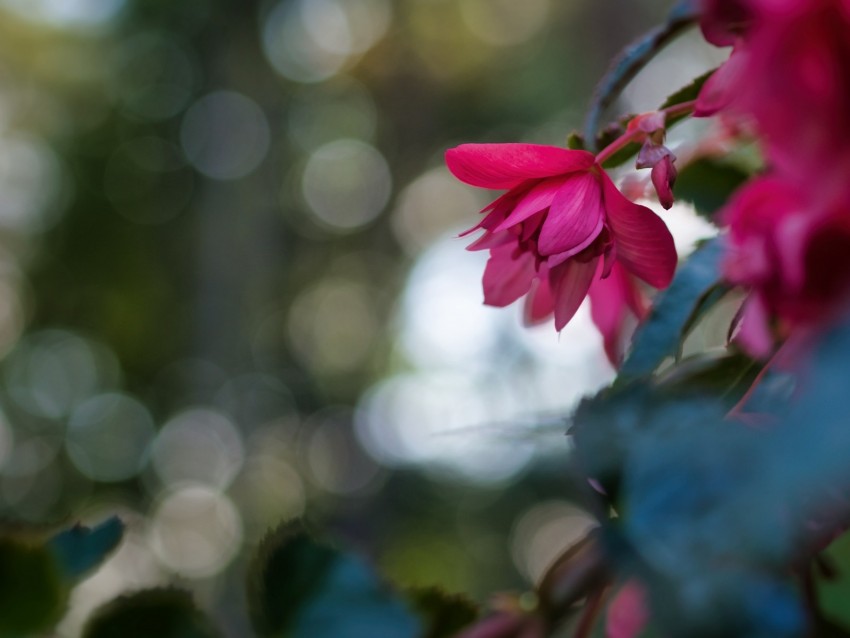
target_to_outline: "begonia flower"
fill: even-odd
[[[772,175],[757,178],[738,191],[721,214],[722,220],[729,225],[729,248],[723,264],[724,275],[732,283],[749,288],[750,294],[743,307],[738,340],[752,354],[763,357],[770,354],[774,340],[773,323],[780,337],[787,335],[792,327],[812,324],[828,318],[832,311],[842,307],[850,296],[850,201],[843,199],[824,200],[816,198],[791,180]]]
[[[506,306],[524,296],[526,322],[535,323],[554,315],[556,329],[561,330],[572,318],[588,292],[610,277],[616,264],[626,273],[656,288],[665,288],[670,282],[678,261],[672,237],[663,221],[652,210],[625,199],[590,152],[533,144],[466,144],[446,151],[447,166],[458,179],[475,187],[508,190],[483,210],[487,216],[467,233],[482,228],[485,233],[469,249],[490,249],[490,257],[483,276],[484,298],[487,305]],[[618,304],[635,307],[625,296],[632,295],[617,285],[621,299]],[[597,297],[613,304],[610,292]],[[615,337],[608,333],[606,341]]]

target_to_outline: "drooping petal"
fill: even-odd
[[[701,89],[696,101],[694,111],[694,117],[705,117],[713,115],[729,106],[737,98],[747,62],[748,54],[741,44],[735,48],[727,61],[723,64],[710,76]]]
[[[603,174],[603,189],[608,226],[614,237],[618,261],[629,271],[655,288],[666,288],[672,280],[677,263],[677,255],[672,236],[663,221],[650,209],[627,200],[619,191],[607,175]]]
[[[770,331],[768,311],[761,296],[757,293],[753,293],[745,302],[741,312],[741,318],[738,332],[736,336],[738,341],[745,351],[757,358],[765,359],[770,355],[773,348],[773,338]]]
[[[514,208],[495,230],[499,231],[522,222],[550,206],[562,186],[571,178],[560,177],[551,179],[542,180],[521,197]]]
[[[546,261],[547,265],[552,268],[557,266],[572,258],[590,246],[598,237],[604,226],[604,218],[600,217],[597,227],[588,237],[587,239],[576,246],[566,251],[549,256]]]
[[[568,149],[544,145],[517,143],[503,144],[465,144],[446,151],[445,157],[448,168],[458,179],[473,186],[496,189],[510,189],[529,179],[550,177],[588,169],[595,161],[594,155],[586,151]]]
[[[607,613],[606,632],[606,638],[635,638],[642,633],[649,619],[647,596],[642,586],[636,580],[630,580],[623,586],[610,603]]]
[[[603,337],[605,352],[611,364],[618,367],[622,355],[624,330],[628,327],[626,323],[630,310],[638,317],[643,316],[643,305],[636,283],[620,264],[614,263],[608,277],[595,280],[588,291],[591,302],[591,317]]]
[[[538,246],[542,255],[553,255],[574,249],[583,244],[588,245],[601,229],[600,221],[604,219],[601,188],[596,176],[588,171],[571,176],[558,191],[552,202],[546,219],[541,229]]]
[[[524,323],[527,325],[534,325],[546,320],[550,317],[554,311],[554,300],[548,276],[548,271],[544,263],[537,279],[533,282],[531,290],[526,298],[524,310]]]
[[[490,258],[487,263],[483,277],[484,303],[491,306],[503,307],[512,303],[528,292],[536,275],[535,258],[530,252],[524,252],[515,257],[516,247],[513,243],[492,249]]]
[[[556,330],[561,330],[572,318],[586,296],[597,271],[599,263],[598,257],[585,262],[572,259],[550,270],[549,280],[553,295]]]
[[[471,251],[488,250],[509,244],[516,246],[516,235],[509,232],[503,232],[497,233],[485,232],[482,236],[477,239],[467,246],[466,250]]]
[[[670,155],[666,155],[657,163],[653,167],[651,173],[651,179],[659,200],[663,208],[670,209],[674,202],[672,188],[675,182],[677,175],[677,171],[673,163],[673,159]]]

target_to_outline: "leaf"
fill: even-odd
[[[145,590],[117,598],[97,609],[87,623],[83,633],[83,638],[218,638],[222,635],[204,614],[198,610],[188,592],[172,588],[158,588]]]
[[[698,96],[700,91],[707,80],[717,69],[712,69],[694,79],[692,82],[670,95],[659,108],[659,110],[665,109],[695,100]],[[685,113],[673,116],[668,116],[665,123],[668,128],[686,116]]]
[[[106,558],[119,544],[123,536],[124,524],[116,517],[111,517],[96,527],[90,528],[78,525],[57,534],[48,541],[48,546],[53,552],[66,579],[73,581],[79,580],[102,563]]]
[[[694,0],[680,0],[671,10],[665,23],[650,31],[622,52],[617,58],[610,69],[598,84],[589,108],[584,128],[584,140],[595,140],[602,114],[613,102],[624,88],[635,76],[660,50],[693,22],[699,15],[699,3]],[[595,153],[598,148],[588,148]]]
[[[295,533],[287,527],[280,527],[263,541],[249,573],[248,598],[253,622],[258,635],[266,637],[311,638],[330,635],[336,638],[360,638],[366,636],[380,636],[384,638],[418,638],[421,634],[421,625],[406,604],[382,582],[369,565],[361,558],[318,543],[302,533]]]
[[[413,607],[425,623],[426,629],[421,638],[450,638],[475,621],[479,613],[478,606],[465,596],[456,594],[449,594],[437,587],[416,588],[407,592],[407,597],[411,602]]]
[[[730,409],[741,399],[757,378],[762,366],[744,353],[735,351],[713,353],[704,353],[684,360],[661,375],[658,381],[667,393],[683,393],[691,395],[698,393],[706,393],[722,401]]]
[[[676,199],[691,202],[699,214],[713,221],[714,214],[725,205],[731,195],[749,178],[749,174],[738,167],[712,159],[704,158],[684,166],[679,173],[674,186],[674,195]]]
[[[0,538],[0,638],[18,638],[45,632],[54,626],[63,616],[67,605],[69,589],[61,577],[59,567],[52,553],[42,545],[23,537],[9,536]]]
[[[633,338],[630,351],[622,366],[617,379],[617,383],[654,372],[666,357],[675,355],[687,328],[694,323],[692,317],[696,309],[706,310],[703,296],[718,283],[720,276],[720,263],[724,250],[724,242],[721,236],[708,241],[698,248],[678,270],[670,287],[659,294],[648,317],[637,330]]]

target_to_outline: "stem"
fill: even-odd
[[[597,154],[596,161],[600,165],[617,152],[626,146],[630,143],[639,141],[647,133],[639,130],[632,130],[625,133],[610,144]],[[691,113],[694,109],[696,100],[692,100],[671,106],[660,111],[665,115],[665,120],[669,118]]]
[[[602,605],[605,593],[605,589],[601,589],[588,596],[585,606],[574,634],[572,638],[589,638],[594,625]]]

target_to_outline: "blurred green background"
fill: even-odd
[[[618,50],[663,17],[666,1],[551,0],[0,0],[0,515],[7,519],[50,524],[120,514],[130,528],[120,552],[79,588],[58,635],[74,636],[91,608],[121,592],[164,582],[189,586],[232,636],[249,635],[240,592],[245,558],[269,526],[303,515],[312,529],[363,550],[401,585],[440,585],[482,598],[490,591],[520,588],[587,527],[588,518],[569,503],[571,485],[561,469],[568,445],[560,415],[581,396],[613,376],[585,311],[558,337],[551,326],[522,329],[517,312],[481,306],[480,277],[486,255],[466,252],[456,233],[473,224],[488,195],[456,183],[441,164],[445,148],[467,141],[534,141],[558,145],[579,125],[593,86]],[[627,93],[625,108],[648,109],[701,70],[706,61],[685,45],[655,68],[657,84]]]

